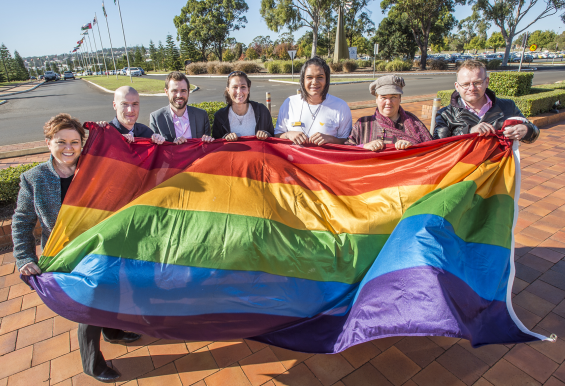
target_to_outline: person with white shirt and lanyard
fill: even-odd
[[[250,93],[251,81],[245,73],[241,71],[234,71],[228,75],[227,85],[224,95],[228,105],[215,113],[212,131],[212,136],[216,139],[225,139],[228,141],[237,141],[240,136],[254,136],[258,139],[263,140],[274,135],[274,128],[269,110],[262,104],[254,101],[250,101]]]
[[[150,114],[150,127],[153,132],[161,135],[168,141],[177,144],[185,143],[189,139],[201,138],[203,142],[211,142],[215,139],[210,136],[210,127],[208,115],[204,110],[187,105],[190,92],[190,83],[184,74],[178,71],[173,71],[167,75],[165,82],[165,93],[170,101],[168,105]]]
[[[330,69],[324,60],[317,56],[308,60],[303,66],[300,73],[300,94],[292,96],[286,99],[280,108],[275,131],[275,136],[284,139],[288,139],[297,145],[311,143],[320,146],[324,144],[343,144],[347,139],[352,129],[352,117],[350,109],[346,102],[328,93],[330,82]]]

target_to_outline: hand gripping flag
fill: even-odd
[[[77,322],[124,329],[162,338],[196,340],[218,340],[248,338],[294,350],[317,353],[337,353],[357,344],[382,337],[435,335],[469,339],[474,347],[492,343],[517,343],[547,338],[529,331],[517,318],[511,303],[511,290],[514,277],[513,248],[520,175],[518,151],[503,137],[460,136],[416,145],[404,151],[389,149],[376,153],[349,146],[295,146],[274,137],[263,142],[246,136],[236,142],[216,141],[207,145],[196,139],[179,146],[168,143],[158,146],[143,138],[129,145],[115,129],[87,123],[90,134],[55,226],[39,262],[43,274],[27,278],[47,306],[64,317]]]

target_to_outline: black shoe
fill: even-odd
[[[115,370],[109,367],[108,367],[99,375],[95,375],[92,377],[99,381],[105,383],[113,383],[118,379],[120,378],[121,374]]]
[[[121,338],[117,339],[109,339],[105,336],[103,336],[104,341],[115,344],[116,343],[130,343],[135,341],[141,338],[141,335],[135,333],[129,332],[124,332]]]

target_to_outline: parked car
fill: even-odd
[[[39,75],[39,80],[43,80],[44,79],[44,75]]]
[[[142,75],[146,75],[146,74],[143,68],[139,67],[137,68],[141,71]]]
[[[30,80],[36,80],[38,79],[34,76],[32,76],[31,75]]]
[[[126,71],[126,75],[130,75],[130,71],[131,72],[131,76],[142,76],[142,72],[137,68],[135,67],[131,67]]]
[[[75,80],[75,78],[74,74],[70,71],[65,71],[63,74],[63,80],[71,79]]]
[[[45,71],[44,76],[46,82],[49,81],[56,81],[58,80],[58,76],[55,72],[51,71]]]

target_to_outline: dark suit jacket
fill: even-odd
[[[133,133],[132,133],[134,137],[147,138],[151,138],[154,133],[149,127],[138,122],[135,122],[133,129]],[[109,124],[120,132],[121,135],[130,133],[127,128],[123,127],[116,117]]]
[[[176,139],[176,135],[169,105],[168,105],[150,114],[150,127],[153,132],[160,134],[165,137],[166,141],[172,142]],[[202,138],[203,135],[210,135],[210,125],[208,115],[204,110],[190,106],[186,106],[189,119],[192,138]]]

